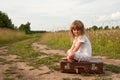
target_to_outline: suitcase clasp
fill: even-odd
[[[79,69],[81,69],[85,71],[88,69],[84,66],[77,66],[76,65],[75,70],[77,74],[79,73]]]
[[[70,64],[68,63],[63,67],[66,69],[70,69]]]
[[[78,68],[75,69],[75,70],[78,75]]]
[[[91,70],[97,70],[98,69],[97,66],[94,65],[96,64],[92,64]]]

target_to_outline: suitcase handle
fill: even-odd
[[[83,66],[76,66],[75,69],[76,73],[78,73],[78,69],[84,69],[85,72],[86,70],[87,69]]]

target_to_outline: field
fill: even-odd
[[[116,30],[104,30],[92,31],[88,31],[86,32],[91,42],[92,46],[93,55],[106,56],[108,56],[110,58],[115,58],[120,59],[120,53],[119,55],[120,51],[120,37],[119,32],[120,34],[120,29]],[[68,32],[56,32],[52,33],[47,33],[44,35],[42,37],[40,41],[42,43],[44,43],[54,48],[58,49],[62,49],[66,51],[67,50],[70,48],[71,44],[70,36]]]
[[[70,37],[69,32],[51,32],[35,34],[31,34],[27,35],[22,32],[4,29],[3,31],[1,28],[0,35],[0,80],[49,80],[47,79],[52,80],[119,80],[120,78],[120,49],[120,37],[119,32],[120,34],[120,29],[116,30],[109,30],[91,31],[87,31],[87,35],[88,35],[92,45],[93,53],[93,57],[101,57],[104,61],[104,73],[102,74],[73,74],[61,73],[60,70],[59,62],[66,54],[65,55],[66,52],[70,47],[72,43],[70,39]]]
[[[27,38],[24,32],[14,30],[6,29],[1,29],[0,27],[0,46],[5,45],[9,43],[16,42],[14,41],[19,41],[24,39]]]

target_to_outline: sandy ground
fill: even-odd
[[[5,80],[5,78],[13,78],[13,80],[67,80],[68,77],[70,80],[74,80],[74,78],[78,78],[82,80],[120,80],[120,73],[118,74],[113,73],[108,71],[104,71],[105,73],[104,75],[100,74],[102,75],[97,74],[89,76],[85,76],[80,74],[76,74],[62,73],[59,71],[50,71],[48,67],[47,66],[43,66],[38,69],[34,69],[34,67],[30,66],[25,62],[22,62],[18,60],[18,56],[16,55],[9,55],[7,54],[8,50],[8,47],[6,46],[2,47],[0,47],[0,60],[1,58],[8,62],[10,63],[8,64],[2,64],[2,62],[0,62],[0,80]],[[38,51],[43,52],[47,54],[56,54],[65,55],[65,51],[61,50],[54,50],[45,45],[44,45],[37,43],[33,43],[31,46],[33,49]],[[94,56],[94,57],[98,57],[102,58],[104,63],[108,64],[112,64],[118,66],[120,66],[120,60],[114,59],[108,59],[105,57],[98,56]],[[8,70],[10,73],[10,74],[7,72]],[[11,69],[11,73],[10,71]]]

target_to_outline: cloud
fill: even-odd
[[[109,16],[105,15],[101,15],[103,16],[97,16],[97,21],[105,21],[109,19]]]
[[[109,15],[107,15],[97,16],[96,19],[98,21],[105,21],[116,20],[120,20],[120,12],[119,11],[114,13],[113,13]]]
[[[28,21],[31,22],[31,28],[34,29],[43,29],[43,25],[45,29],[51,29],[55,28],[56,25],[58,27],[55,29],[62,28],[61,26],[63,26],[63,27],[70,24],[73,20],[78,19],[82,20],[84,22],[88,25],[93,25],[93,23],[104,21],[113,20],[120,20],[120,0],[0,0],[0,10],[8,14],[10,18],[11,18],[15,25],[19,26],[20,24],[25,23]],[[116,12],[117,11],[119,12]]]
[[[77,15],[82,13],[83,14],[85,13],[81,11],[87,11],[88,9],[83,5],[89,4],[97,0],[34,0],[36,1],[32,0],[18,0],[20,1],[14,0],[5,0],[3,1],[1,2],[3,3],[0,3],[2,9],[1,10],[3,9],[5,11],[11,13],[9,14],[18,15],[24,15],[22,16],[30,15],[35,16],[33,15],[37,16],[35,15],[44,16],[62,16],[60,17],[70,16],[74,14]]]
[[[117,20],[115,19],[120,19],[120,12],[116,12],[116,13],[111,14],[111,19]]]

